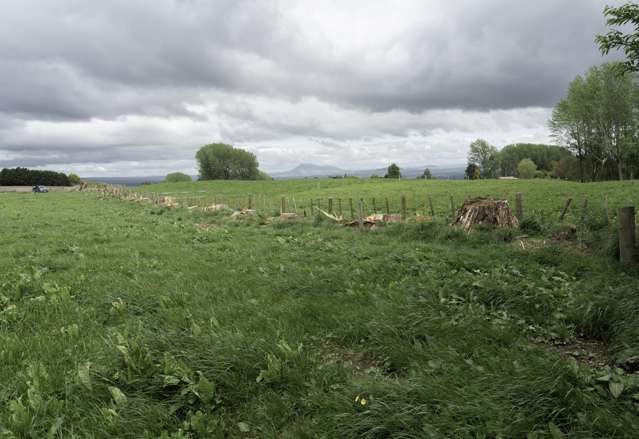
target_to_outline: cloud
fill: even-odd
[[[294,164],[301,158],[356,168],[372,160],[368,155],[379,154],[378,160],[434,160],[463,161],[466,150],[457,143],[474,137],[494,137],[496,141],[547,140],[546,121],[549,111],[574,76],[603,60],[593,42],[595,34],[604,31],[603,0],[540,0],[535,2],[426,0],[325,2],[284,0],[263,3],[249,0],[112,0],[107,2],[6,0],[0,6],[0,161],[0,166],[93,166],[96,172],[110,172],[116,163],[128,172],[139,172],[145,159],[165,161],[164,168],[157,163],[148,169],[170,169],[171,161],[191,160],[198,145],[217,140],[231,141],[254,149],[263,163],[274,169]]]

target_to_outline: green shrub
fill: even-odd
[[[71,173],[67,175],[69,182],[73,185],[77,185],[81,183],[81,179],[78,175],[74,173]]]
[[[188,175],[180,172],[174,172],[166,175],[164,182],[168,183],[185,182],[191,182],[192,178]]]

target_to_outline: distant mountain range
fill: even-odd
[[[355,170],[347,170],[333,166],[326,166],[304,163],[288,171],[272,173],[269,174],[275,179],[315,178],[342,177],[345,175],[359,177],[368,177],[375,175],[382,177],[386,174],[387,168]],[[465,165],[452,166],[425,166],[405,168],[401,168],[402,177],[407,178],[415,178],[423,174],[423,171],[428,167],[431,171],[432,175],[438,178],[463,179],[464,177]]]
[[[138,186],[143,184],[152,183],[158,183],[164,181],[165,176],[133,176],[129,177],[87,177],[82,179],[84,180],[96,183],[102,183],[114,185],[131,186]],[[196,181],[198,176],[194,177]]]
[[[323,178],[350,176],[367,178],[373,175],[383,177],[388,169],[384,168],[359,170],[347,170],[333,166],[327,166],[303,163],[288,171],[271,173],[269,175],[275,179]],[[461,165],[457,166],[452,165],[450,166],[425,166],[405,168],[401,168],[401,173],[403,178],[416,178],[422,174],[425,168],[429,168],[433,176],[442,179],[463,179],[464,175],[465,167]],[[132,176],[130,177],[85,177],[87,181],[126,186],[136,186],[147,183],[158,183],[164,180],[165,176]],[[199,176],[191,176],[196,181]]]

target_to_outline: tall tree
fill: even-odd
[[[255,155],[247,151],[222,143],[204,145],[195,155],[199,165],[200,180],[213,180],[217,179],[230,180],[256,180],[260,177],[260,173],[258,169],[258,163]]]
[[[394,163],[393,163],[388,167],[387,172],[384,178],[390,178],[397,179],[401,178],[400,168]]]
[[[588,173],[590,178],[595,180],[614,164],[617,170],[617,178],[624,179],[626,162],[636,144],[637,118],[637,87],[629,74],[620,73],[619,64],[604,64],[590,69],[584,77],[578,76],[571,82],[566,97],[555,106],[550,123],[551,130],[558,143],[566,147],[576,155],[579,161],[579,172],[581,182],[586,178],[585,167],[589,167]]]
[[[588,93],[586,82],[579,74],[570,84],[568,89],[567,96],[558,103],[553,110],[550,125],[551,131],[557,142],[565,147],[576,155],[579,161],[579,177],[580,181],[584,181],[584,162],[593,129],[594,121],[594,103],[592,97],[592,93]]]
[[[468,155],[468,163],[477,165],[480,169],[482,179],[483,178],[495,178],[497,175],[499,167],[498,154],[498,150],[492,145],[485,140],[481,139],[478,139],[470,144],[470,149]]]
[[[592,69],[591,73],[598,82],[597,93],[599,102],[597,116],[597,127],[600,132],[600,141],[606,155],[616,163],[619,180],[623,180],[626,166],[626,160],[632,147],[635,133],[635,116],[637,89],[628,73],[620,74],[616,64],[605,64],[600,67]]]

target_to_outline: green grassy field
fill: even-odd
[[[574,243],[520,246],[519,231],[478,230],[466,235],[443,220],[418,224],[390,224],[365,233],[316,219],[268,224],[263,216],[233,221],[226,215],[174,209],[78,193],[0,194],[0,438],[238,438],[635,438],[639,429],[639,269],[621,267],[609,254]],[[446,210],[448,193],[460,200],[472,194],[512,198],[517,191],[524,192],[528,211],[544,220],[544,212],[559,211],[566,197],[589,198],[590,216],[599,218],[598,203],[607,196],[611,207],[636,204],[638,183],[575,184],[559,182],[376,182],[353,180],[309,180],[288,182],[230,183],[218,182],[148,186],[142,190],[175,195],[243,197],[251,191],[275,202],[283,195],[304,199],[328,197],[433,197],[438,209]],[[604,232],[595,220],[584,223],[584,237]],[[566,220],[578,221],[580,209]]]
[[[585,184],[552,180],[488,180],[472,181],[450,180],[405,180],[367,179],[305,179],[299,180],[260,181],[207,181],[187,183],[156,184],[143,186],[135,189],[144,193],[171,196],[190,205],[206,206],[215,202],[228,204],[233,207],[239,206],[247,207],[250,193],[254,198],[255,207],[272,211],[279,211],[282,197],[286,197],[290,210],[308,211],[312,200],[315,206],[320,201],[322,208],[327,209],[328,198],[333,198],[336,211],[339,198],[342,204],[342,214],[350,216],[349,198],[353,199],[355,210],[358,199],[363,199],[367,213],[384,211],[386,198],[392,211],[399,212],[401,195],[406,195],[409,212],[430,215],[428,200],[430,195],[437,216],[451,217],[450,197],[457,208],[465,199],[475,197],[495,197],[509,200],[514,206],[515,194],[519,192],[523,193],[525,208],[528,214],[543,222],[556,222],[568,198],[574,199],[566,216],[566,222],[578,222],[581,218],[584,202],[587,198],[590,215],[602,215],[606,198],[612,216],[619,207],[630,205],[639,206],[639,181],[593,183]]]

